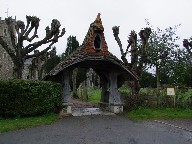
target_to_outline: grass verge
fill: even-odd
[[[125,112],[125,116],[126,114],[130,119],[137,120],[147,120],[164,119],[192,119],[192,110],[190,109],[182,109],[166,108],[159,109],[145,108],[138,108],[140,109],[133,110],[129,112]]]
[[[101,95],[101,89],[95,88],[89,88],[88,91],[88,102],[93,103],[91,104],[96,104],[100,101]]]
[[[33,117],[23,118],[7,119],[0,119],[0,133],[2,132],[6,132],[10,131],[15,130],[26,128],[33,127],[41,125],[45,125],[50,124],[54,122],[59,118],[57,114],[55,114],[51,113],[53,114],[48,114],[43,116]]]

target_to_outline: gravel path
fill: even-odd
[[[192,133],[179,129],[159,123],[153,121],[143,122],[136,122],[132,121],[127,118],[114,115],[116,116],[93,116],[71,117],[66,117],[51,125],[44,126],[40,126],[35,128],[31,128],[23,130],[13,131],[15,132],[1,133],[0,136],[0,144],[192,144]]]

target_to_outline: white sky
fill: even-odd
[[[120,57],[120,53],[119,48],[113,36],[112,27],[116,25],[120,27],[120,37],[122,42],[125,49],[127,45],[127,37],[132,30],[138,32],[145,27],[145,19],[147,18],[154,27],[158,27],[163,29],[167,27],[182,24],[178,31],[178,35],[182,38],[180,39],[188,38],[192,36],[192,18],[191,20],[192,12],[192,0],[33,0],[29,1],[25,0],[0,0],[0,16],[3,20],[7,16],[6,12],[8,7],[8,15],[10,16],[17,17],[17,20],[23,20],[25,23],[25,16],[27,15],[36,16],[40,18],[39,37],[43,38],[45,31],[45,27],[51,24],[51,19],[58,19],[61,23],[62,27],[66,27],[66,33],[59,41],[55,46],[57,47],[57,52],[60,54],[65,51],[68,36],[72,35],[76,36],[80,44],[82,43],[85,36],[88,30],[90,24],[96,19],[97,13],[101,13],[102,22],[105,29],[105,36],[110,52],[111,52],[118,57]]]

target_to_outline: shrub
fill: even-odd
[[[122,101],[123,101],[125,105],[124,104],[124,109],[129,111],[134,109],[138,109],[137,108],[144,105],[144,99],[145,101],[144,97],[146,97],[142,94],[133,95],[130,93],[124,92],[120,92]]]
[[[50,82],[41,81],[23,80],[0,80],[0,116],[5,117],[13,117],[28,116],[32,116],[46,114],[46,113],[59,111],[60,107],[61,109],[62,101],[61,92],[62,88],[61,84]]]
[[[182,91],[178,91],[176,95],[176,101],[177,107],[182,108],[192,108],[192,92],[190,91],[186,91],[180,90]]]

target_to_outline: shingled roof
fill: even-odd
[[[104,36],[104,28],[101,21],[100,14],[98,14],[96,20],[92,23],[91,23],[88,31],[81,46],[63,61],[61,62],[52,70],[50,72],[46,77],[55,76],[64,71],[67,69],[81,65],[81,67],[92,67],[92,63],[97,63],[97,68],[104,67],[107,69],[116,68],[121,71],[126,75],[127,75],[133,79],[137,79],[138,81],[138,78],[128,67],[124,65],[124,63],[111,53],[108,51],[108,47]],[[96,37],[98,37],[100,44],[98,48],[94,44],[98,42],[95,42]],[[89,62],[88,64],[86,63]],[[106,65],[104,66],[101,65]]]

